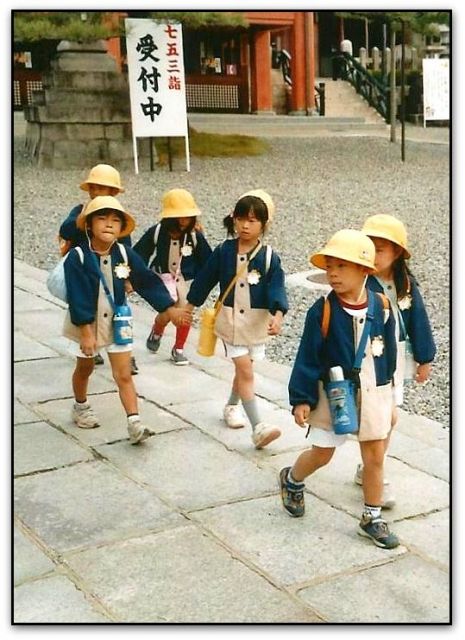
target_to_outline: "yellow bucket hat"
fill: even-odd
[[[351,229],[344,229],[334,234],[330,239],[322,250],[310,256],[309,261],[315,266],[324,270],[326,269],[326,257],[332,257],[337,258],[363,266],[369,269],[371,273],[376,271],[374,264],[376,251],[375,246],[371,239],[364,233],[360,231]]]
[[[201,212],[198,208],[192,195],[188,190],[177,188],[168,191],[163,195],[162,204],[161,218],[195,217],[201,214]]]
[[[85,231],[86,227],[86,220],[90,214],[103,209],[110,209],[118,211],[123,214],[126,223],[125,227],[121,232],[119,236],[121,238],[130,235],[135,228],[136,224],[134,217],[130,213],[126,211],[117,199],[111,196],[98,196],[88,202],[76,219],[76,227],[82,231]]]
[[[265,191],[261,189],[255,189],[257,190],[252,190],[245,193],[241,195],[239,199],[248,196],[254,196],[261,199],[265,204],[267,208],[268,214],[268,222],[272,222],[271,221],[275,213],[275,206],[273,201],[270,195]]]
[[[407,232],[403,223],[395,217],[388,214],[376,214],[366,219],[363,226],[362,230],[367,236],[380,238],[388,240],[401,247],[404,251],[405,258],[410,258],[410,253],[407,247]]]
[[[89,184],[96,184],[116,188],[121,194],[125,191],[121,184],[120,174],[115,168],[107,164],[99,164],[93,167],[92,167],[86,180],[80,184],[80,189],[89,192]]]

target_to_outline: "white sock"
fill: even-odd
[[[90,407],[89,406],[88,400],[87,400],[83,402],[79,402],[75,400],[74,405],[76,410],[83,410]]]
[[[134,414],[127,417],[128,424],[129,424],[140,421],[140,417],[139,414]]]
[[[364,504],[364,514],[367,514],[373,519],[379,518],[381,515],[381,506],[373,506]]]

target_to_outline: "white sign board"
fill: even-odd
[[[442,59],[428,58],[423,60],[423,91],[424,113],[424,127],[427,120],[450,120],[449,109],[449,83],[450,79],[449,68],[449,59]]]
[[[149,19],[125,19],[127,55],[135,165],[138,174],[137,159],[137,137],[185,136],[187,170],[189,170],[188,130],[186,107],[186,97],[183,54],[182,27],[179,23],[159,24]]]

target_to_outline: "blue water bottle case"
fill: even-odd
[[[336,381],[329,381],[326,385],[326,389],[334,432],[340,435],[353,433],[357,433],[359,429],[353,381],[347,380],[338,380]]]
[[[113,318],[113,323],[114,343],[118,345],[125,345],[133,343],[133,322],[131,310],[128,305],[115,305],[115,312]]]

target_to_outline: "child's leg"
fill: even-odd
[[[288,467],[281,469],[279,477],[283,506],[290,515],[294,517],[300,517],[304,515],[305,508],[304,497],[304,479],[313,473],[319,468],[327,464],[331,459],[336,447],[320,447],[313,445],[311,449],[304,451],[297,459],[292,468]]]
[[[130,442],[135,445],[154,433],[141,423],[140,417],[138,411],[138,402],[137,395],[131,374],[131,351],[126,352],[110,352],[108,353],[114,379],[118,387],[120,398],[127,415],[128,421],[128,429]]]
[[[87,398],[88,381],[93,371],[95,362],[93,358],[85,358],[77,357],[76,362],[76,366],[72,378],[73,393],[76,401],[80,403],[86,402]]]
[[[176,365],[189,365],[189,360],[183,355],[183,349],[188,336],[190,330],[190,326],[188,325],[186,326],[181,326],[176,328],[176,334],[175,343],[172,350],[171,354],[171,358],[172,362]]]
[[[155,316],[152,328],[148,337],[146,341],[146,347],[154,353],[158,351],[160,344],[161,338],[167,325],[169,321],[168,317],[165,313]]]
[[[99,426],[99,422],[91,407],[87,401],[87,392],[89,379],[94,367],[94,358],[85,358],[77,357],[76,362],[76,366],[72,378],[72,383],[75,400],[72,413],[72,418],[75,424],[80,428],[94,428]]]

